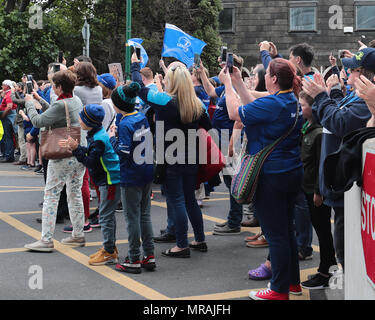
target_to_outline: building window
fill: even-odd
[[[355,3],[356,25],[356,30],[375,30],[375,1],[356,1]]]
[[[315,32],[317,29],[317,1],[289,1],[289,32]]]
[[[223,9],[220,14],[219,17],[219,31],[223,33],[224,32],[235,32],[235,4],[233,3],[226,3],[224,4],[223,5]]]

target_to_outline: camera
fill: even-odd
[[[32,94],[33,88],[34,90],[33,85],[33,79],[32,75],[27,75],[26,88],[27,95],[28,94]]]
[[[227,55],[227,47],[223,46],[221,48],[221,61],[222,63],[226,63]]]
[[[226,63],[226,68],[229,72],[230,74],[233,73],[233,53],[229,53],[227,54]]]

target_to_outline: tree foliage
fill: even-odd
[[[131,32],[133,38],[142,38],[144,41],[143,45],[150,58],[149,65],[154,71],[159,69],[159,61],[161,57],[165,26],[166,22],[172,24],[207,43],[202,55],[202,60],[212,73],[217,72],[217,60],[222,42],[218,30],[218,16],[222,9],[221,0],[188,0],[156,0],[152,1],[146,0],[134,0],[132,7],[132,28]],[[125,56],[126,6],[126,1],[110,0],[99,0],[94,7],[93,17],[91,21],[92,31],[95,35],[93,39],[93,58],[99,69],[107,68],[103,61],[109,60],[113,62],[124,62]]]
[[[4,8],[0,8],[0,41],[0,74],[2,79],[7,78],[14,79],[20,81],[23,73],[32,74],[37,78],[46,78],[47,65],[50,63],[53,56],[57,57],[59,50],[55,40],[59,38],[59,29],[48,19],[44,19],[44,29],[40,30],[36,29],[29,29],[29,23],[30,15],[26,12],[22,12],[15,10],[6,14]]]
[[[82,55],[83,41],[81,32],[85,16],[90,24],[90,55],[99,73],[108,72],[108,63],[121,62],[124,68],[125,58],[126,6],[126,0],[76,0],[72,1],[58,0],[0,0],[0,61],[0,77],[17,79],[24,73],[34,73],[36,77],[45,78],[48,63],[55,61],[59,51],[63,51],[68,63],[72,64],[74,56]],[[159,62],[161,55],[164,33],[166,23],[174,24],[186,32],[208,43],[202,54],[202,60],[212,73],[217,71],[217,58],[221,44],[221,39],[218,32],[218,17],[222,8],[220,0],[132,0],[132,37],[145,39],[143,45],[149,55],[150,61],[148,65],[155,71],[159,70]],[[27,8],[35,4],[41,5],[43,12],[43,30],[31,30],[28,26],[30,15]]]

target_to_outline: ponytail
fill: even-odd
[[[278,84],[281,90],[288,90],[292,89],[297,98],[301,90],[302,84],[301,78],[296,74],[296,69],[294,65],[289,61],[281,58],[277,58],[272,60],[269,67],[271,76],[276,76]]]

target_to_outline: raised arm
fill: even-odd
[[[241,119],[239,115],[238,109],[241,104],[241,101],[234,90],[229,72],[225,72],[225,69],[223,69],[220,74],[219,77],[220,80],[225,86],[226,102],[228,114],[230,119],[233,120],[237,121],[241,121]]]
[[[218,98],[214,87],[210,82],[205,72],[204,73],[204,68],[202,62],[201,62],[200,66],[197,70],[198,74],[199,73],[203,87],[207,94],[212,98]]]

